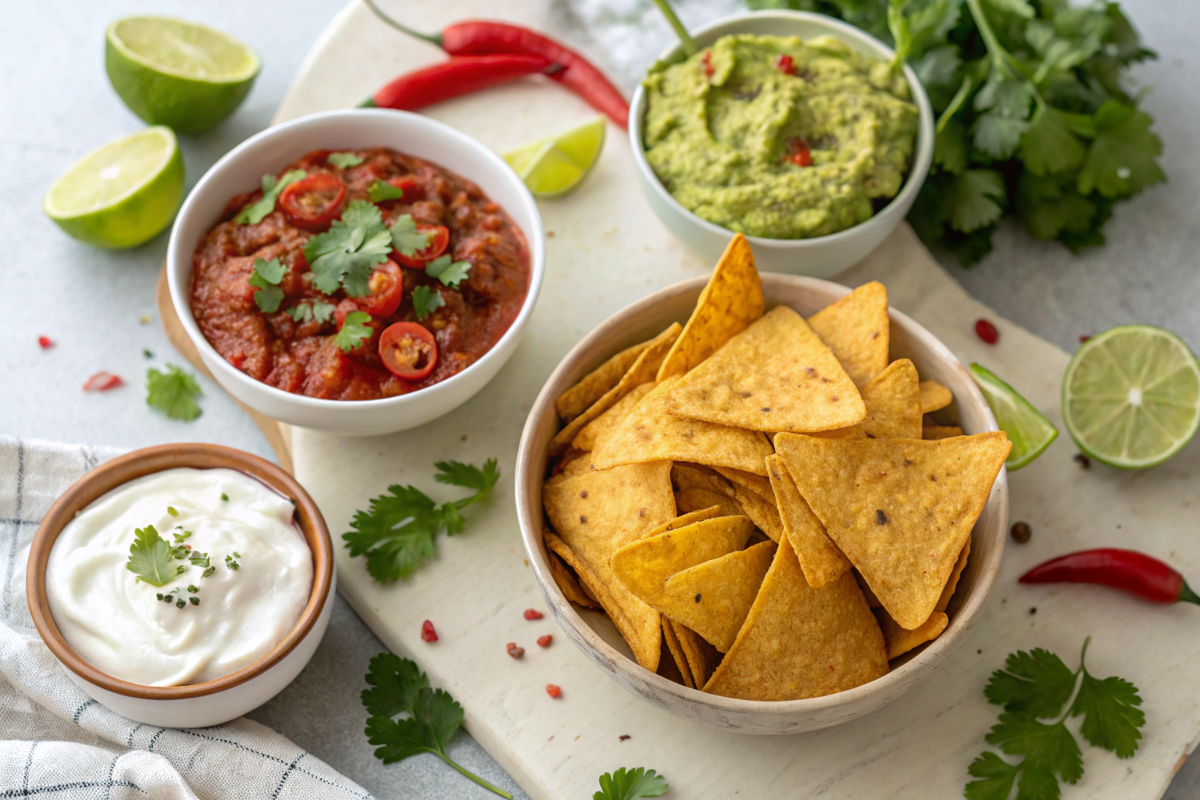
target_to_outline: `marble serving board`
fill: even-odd
[[[1187,573],[1200,576],[1200,551],[1191,504],[1200,471],[1200,447],[1193,445],[1168,464],[1141,473],[1079,467],[1066,433],[1036,464],[1011,476],[1012,520],[1029,522],[1034,534],[1028,545],[1010,544],[989,608],[958,651],[934,674],[884,710],[849,724],[809,734],[772,738],[741,736],[697,727],[626,693],[560,636],[547,650],[533,645],[536,636],[556,632],[549,620],[525,622],[521,612],[541,600],[522,550],[511,489],[517,443],[532,399],[565,352],[602,319],[655,289],[712,269],[684,248],[655,219],[638,191],[625,133],[611,126],[603,157],[585,184],[568,198],[540,203],[548,233],[546,281],[524,342],[501,374],[472,401],[433,424],[389,437],[349,439],[298,429],[286,431],[296,474],[320,505],[335,536],[346,530],[353,513],[392,483],[411,483],[439,498],[455,496],[432,481],[434,459],[499,460],[504,476],[489,507],[471,509],[467,534],[437,543],[437,557],[408,581],[384,587],[371,581],[362,562],[338,548],[339,589],[391,650],[412,657],[464,705],[468,730],[536,800],[591,797],[598,774],[623,766],[650,766],[669,778],[672,797],[958,797],[996,711],[981,694],[989,675],[1012,650],[1046,646],[1074,665],[1085,636],[1093,636],[1087,663],[1098,676],[1121,675],[1140,686],[1147,718],[1142,748],[1126,761],[1083,744],[1086,774],[1064,797],[1158,798],[1200,734],[1200,647],[1194,607],[1158,607],[1090,586],[1022,588],[1015,578],[1031,565],[1065,551],[1103,545],[1135,547],[1163,556]],[[999,317],[969,296],[938,266],[908,228],[903,226],[874,255],[838,278],[850,286],[877,278],[887,284],[892,302],[939,336],[964,362],[978,361],[1008,379],[1059,425],[1059,384],[1068,355]],[[352,105],[402,71],[445,58],[435,47],[407,39],[375,20],[364,5],[354,1],[341,12],[317,42],[276,115],[276,121]],[[428,113],[501,150],[582,122],[595,113],[566,91],[542,79],[530,79],[430,108]],[[458,18],[494,17],[547,29],[555,12],[548,0],[463,0],[449,2],[383,0],[383,6],[416,28],[433,31]],[[984,345],[972,332],[979,317],[990,319],[1001,332],[998,346]],[[422,643],[419,628],[425,618],[435,622],[441,641]],[[520,662],[504,654],[510,640],[527,649]],[[562,699],[552,700],[542,688],[550,681],[563,687]]]

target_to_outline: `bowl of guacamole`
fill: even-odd
[[[629,131],[644,193],[656,214],[681,240],[711,259],[718,256],[734,232],[747,235],[760,265],[778,271],[827,276],[859,260],[881,243],[903,219],[928,171],[933,141],[933,114],[920,83],[908,67],[894,67],[892,50],[862,31],[820,14],[779,10],[728,16],[692,33],[701,50],[688,57],[677,44],[649,69],[634,97]]]

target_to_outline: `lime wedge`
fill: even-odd
[[[260,58],[247,46],[221,32],[193,23],[162,17],[130,17],[112,23],[106,33],[106,68],[114,89],[132,111],[150,124],[166,124],[181,133],[199,133],[213,128],[227,117],[247,95],[261,66]]]
[[[1009,471],[1019,470],[1036,460],[1058,436],[1058,431],[1052,423],[1011,386],[977,363],[972,363],[969,368],[981,390],[999,425],[1006,433],[1013,446],[1005,464]]]
[[[557,136],[529,143],[502,156],[536,196],[547,198],[561,196],[575,188],[590,171],[598,159],[605,140],[606,126],[605,118],[600,116],[583,125]]]
[[[1062,396],[1063,418],[1071,435],[1084,454],[1111,466],[1122,468],[1142,468],[1161,463],[1179,451],[1192,439],[1200,425],[1200,365],[1184,340],[1166,330],[1145,324],[1115,327],[1083,343],[1070,362],[1063,378]]]
[[[127,248],[145,243],[167,227],[182,201],[184,183],[184,165],[175,135],[168,127],[156,126],[106,144],[73,164],[48,190],[43,201],[44,212],[65,231],[76,239],[104,248]]]

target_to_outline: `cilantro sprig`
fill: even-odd
[[[368,197],[372,203],[378,203],[393,200],[403,199],[404,192],[401,187],[394,186],[387,182],[377,179],[370,184],[368,188]]]
[[[135,529],[135,541],[131,544],[129,558],[126,564],[126,569],[134,573],[141,581],[160,588],[186,570],[186,566],[174,564],[175,556],[173,549],[159,534],[154,525],[148,525],[144,528]]]
[[[147,373],[147,404],[161,411],[169,418],[185,421],[191,421],[199,417],[202,412],[196,400],[202,393],[199,385],[194,376],[171,364],[166,364],[167,372],[162,372],[155,368],[150,368]]]
[[[599,779],[601,790],[594,793],[593,800],[637,800],[641,798],[659,797],[666,793],[669,787],[668,783],[652,769],[648,770],[640,767],[632,769],[621,768],[612,773],[604,773]]]
[[[314,298],[303,300],[285,310],[296,323],[304,323],[315,320],[318,324],[323,324],[329,321],[335,315],[336,305]]]
[[[298,169],[287,172],[278,179],[272,174],[266,174],[261,177],[262,198],[246,205],[234,219],[238,224],[256,224],[260,222],[274,210],[278,196],[287,186],[308,176],[306,171]]]
[[[348,352],[358,347],[373,334],[373,329],[370,325],[371,317],[367,312],[359,311],[353,311],[346,315],[340,328],[335,337],[335,343],[344,352]]]
[[[1013,764],[991,751],[983,751],[969,767],[969,774],[976,779],[967,783],[963,795],[970,800],[1007,800],[1015,783],[1017,787],[1016,800],[1057,799],[1060,795],[1059,781],[1076,784],[1084,772],[1082,752],[1065,722],[1070,718],[1083,717],[1079,732],[1093,745],[1113,752],[1120,758],[1130,758],[1138,748],[1145,716],[1139,707],[1142,701],[1136,686],[1118,676],[1098,680],[1086,670],[1084,660],[1090,639],[1084,641],[1079,669],[1071,671],[1058,656],[1043,649],[1013,653],[1007,658],[1004,669],[994,672],[984,692],[988,701],[1005,709],[985,739],[1006,754],[1022,758]]]
[[[438,280],[447,287],[457,289],[460,283],[468,277],[472,265],[470,261],[453,261],[450,255],[444,254],[425,265],[425,273],[429,276]]]
[[[413,288],[411,296],[415,314],[418,320],[423,319],[445,304],[445,300],[437,289],[424,285],[418,285]]]
[[[511,800],[511,794],[495,786],[453,761],[446,752],[447,743],[463,723],[464,712],[460,704],[445,690],[431,688],[427,677],[413,661],[385,652],[372,657],[365,680],[372,687],[362,692],[361,699],[369,714],[365,730],[369,743],[376,746],[375,755],[386,764],[394,763],[422,753],[431,753],[469,779],[500,796]],[[401,719],[393,719],[402,714],[409,715]]]
[[[416,222],[410,214],[403,214],[395,219],[390,229],[392,245],[397,251],[407,257],[413,257],[420,251],[429,246],[430,233],[417,231]]]
[[[363,200],[353,200],[348,206],[339,220],[335,220],[328,231],[310,238],[303,249],[312,273],[314,287],[326,294],[332,294],[340,288],[353,298],[369,295],[369,279],[375,265],[385,262],[392,248],[392,234],[384,223],[378,206]]]
[[[257,289],[254,294],[254,300],[259,309],[265,313],[273,313],[277,311],[284,297],[284,292],[279,285],[289,269],[277,259],[265,260],[261,258],[255,258],[249,284]]]
[[[360,156],[352,152],[337,152],[329,154],[326,160],[331,164],[341,169],[346,169],[363,163],[364,159]]]
[[[500,477],[496,459],[488,459],[482,468],[455,461],[437,461],[436,482],[472,489],[474,494],[439,505],[414,486],[390,485],[388,492],[371,500],[368,511],[357,511],[350,525],[354,529],[341,535],[352,557],[365,554],[368,572],[378,582],[384,584],[407,577],[433,555],[436,535],[443,530],[451,536],[463,533],[466,521],[461,512],[469,506],[487,498]]]

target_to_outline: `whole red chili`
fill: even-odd
[[[511,642],[506,645],[506,651],[513,659],[519,659],[523,656],[525,651],[524,648],[518,647],[515,643]]]
[[[775,67],[780,71],[788,75],[795,75],[795,66],[792,56],[785,54],[780,54],[775,61]]]
[[[543,614],[535,609],[531,608],[524,611],[524,619],[528,621],[539,620],[543,618]]]
[[[979,319],[975,324],[975,330],[980,339],[989,344],[997,344],[999,336],[998,332],[993,324],[983,319]]]
[[[48,349],[54,346],[54,341],[47,336],[42,335],[37,338],[39,346],[43,349]]]
[[[559,698],[561,695],[561,688],[554,684],[547,684],[545,688],[548,695],[553,698]]]
[[[549,646],[552,641],[552,635],[543,635],[545,636],[538,637],[536,641],[539,646],[544,648]]]
[[[1200,604],[1200,598],[1188,585],[1180,574],[1168,565],[1152,557],[1135,551],[1112,548],[1102,548],[1069,554],[1048,561],[1031,569],[1018,580],[1024,584],[1068,582],[1104,585],[1130,592],[1153,602],[1167,604],[1183,601]]]
[[[438,641],[438,635],[431,621],[426,619],[422,624],[421,631],[421,637],[423,641],[432,643]]]
[[[120,377],[114,374],[103,371],[96,373],[89,377],[82,387],[84,391],[107,391],[121,386],[124,382]]]
[[[528,75],[542,73],[548,74],[562,68],[539,56],[501,54],[483,56],[453,57],[446,61],[403,74],[379,90],[371,97],[361,103],[359,107],[376,107],[400,110],[417,110],[459,96]]]

